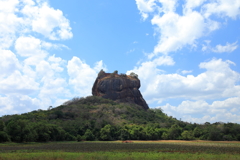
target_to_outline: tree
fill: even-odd
[[[202,136],[202,134],[203,134],[201,129],[198,127],[196,127],[193,131],[193,136],[196,138],[200,138],[198,137]]]
[[[85,139],[88,141],[92,141],[96,138],[95,137],[90,129],[87,129],[84,135]]]
[[[194,132],[190,131],[185,130],[184,133],[183,131],[181,135],[184,140],[193,140],[194,138],[193,133]]]
[[[163,133],[161,137],[162,139],[167,140],[168,139],[168,135],[167,132],[163,132]]]
[[[127,126],[123,126],[122,130],[121,128],[120,139],[124,141],[125,140],[131,139],[130,138],[130,134],[129,134]]]
[[[112,140],[111,127],[111,125],[107,124],[109,125],[105,125],[102,129],[101,127],[100,134],[100,139],[103,140]]]
[[[171,127],[168,132],[168,138],[172,140],[177,139],[179,139],[180,136],[182,131],[182,128],[180,127],[176,124],[175,124],[172,126]]]
[[[76,137],[72,135],[67,132],[65,136],[65,140],[70,141],[75,141],[76,139]]]
[[[31,142],[36,140],[37,138],[37,134],[33,127],[33,126],[30,121],[25,120],[21,120],[21,119],[19,120],[12,120],[12,121],[8,123],[7,127],[7,131],[10,136],[11,136],[11,140],[17,142]]]
[[[48,124],[43,123],[45,122],[40,122],[36,124],[35,127],[38,134],[38,136],[37,141],[42,142],[46,142],[50,140],[51,138],[50,133],[51,135],[50,125]]]
[[[4,121],[0,120],[0,131],[4,131],[5,129],[5,125]]]
[[[5,142],[6,142],[10,141],[10,137],[9,136],[6,132],[2,131],[0,131],[0,143]]]
[[[82,136],[81,135],[77,135],[76,139],[77,139],[78,142],[82,141]]]
[[[224,134],[220,132],[220,130],[214,127],[214,129],[213,127],[210,131],[209,129],[208,141],[209,140],[217,141],[222,140],[223,135]]]

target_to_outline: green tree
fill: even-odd
[[[2,131],[0,131],[0,143],[5,142],[6,142],[10,141],[10,137],[9,136],[6,132]]]
[[[127,128],[125,127],[124,126],[121,130],[120,137],[121,140],[126,140],[130,139],[130,135]]]
[[[222,140],[223,136],[223,133],[220,132],[220,130],[214,127],[215,128],[211,128],[209,131],[208,140],[210,140],[217,141]]]
[[[45,122],[41,122],[37,123],[35,127],[36,127],[36,132],[37,130],[38,136],[37,141],[42,142],[46,142],[50,140],[51,138],[51,126],[48,124],[43,123]]]
[[[78,142],[82,141],[83,140],[81,135],[77,135],[77,137],[76,138]]]
[[[0,131],[5,131],[5,125],[4,121],[0,120]]]
[[[156,129],[150,126],[149,126],[145,128],[146,138],[148,140],[157,140],[159,138],[157,132],[154,130]]]
[[[65,136],[65,140],[70,141],[75,141],[76,139],[76,137],[67,132]]]
[[[96,138],[95,137],[91,130],[89,129],[87,129],[84,135],[85,139],[88,141],[92,141]]]
[[[22,119],[18,120],[12,120],[12,121],[8,123],[7,127],[7,131],[10,136],[11,136],[11,140],[15,142],[28,142],[35,141],[37,137],[37,134],[33,127],[32,123],[26,120],[21,120]]]
[[[163,132],[162,136],[160,137],[165,140],[169,139],[168,133],[167,132]]]
[[[156,139],[162,139],[163,132],[164,133],[168,131],[168,129],[166,128],[156,128],[155,131],[157,135],[158,138]]]
[[[198,138],[202,136],[203,134],[202,130],[198,127],[196,127],[193,131],[193,136],[196,138]]]
[[[143,128],[141,126],[137,125],[133,125],[131,129],[129,130],[130,138],[130,139],[135,140],[139,140],[143,138],[143,133],[144,135],[143,130]]]
[[[184,140],[193,140],[194,139],[193,132],[191,131],[184,130],[186,131],[183,131],[181,135]]]
[[[102,129],[101,127],[100,134],[100,139],[103,140],[112,140],[113,138],[112,139],[111,125],[107,124],[109,125],[105,125]]]
[[[177,124],[175,124],[172,126],[171,127],[168,132],[168,138],[172,140],[177,139],[179,139],[181,135],[182,130],[181,126],[180,128]]]

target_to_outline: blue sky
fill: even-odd
[[[46,109],[50,106],[55,107],[74,97],[85,97],[91,94],[91,89],[98,72],[103,69],[107,72],[119,71],[119,73],[127,73],[134,72],[138,74],[141,81],[141,91],[150,108],[161,108],[169,115],[185,121],[201,123],[222,121],[240,123],[240,51],[239,47],[240,37],[240,0],[193,0],[88,0],[83,1],[71,0],[62,2],[55,0],[0,0],[0,116],[10,114],[19,114],[39,109]]]

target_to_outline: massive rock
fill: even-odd
[[[140,86],[140,81],[137,76],[136,74],[132,73],[128,75],[123,74],[119,75],[116,70],[114,73],[106,73],[102,70],[101,70],[98,75],[92,88],[92,95],[94,96],[98,96],[120,102],[130,103],[134,103],[143,107],[143,109],[147,110],[149,108],[146,102],[143,98],[139,90]]]

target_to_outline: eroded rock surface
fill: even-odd
[[[138,76],[133,74],[129,75],[120,74],[122,75],[117,74],[117,72],[113,73],[106,73],[102,70],[101,70],[98,75],[92,88],[92,95],[114,100],[115,101],[121,102],[134,103],[143,107],[143,109],[147,110],[149,108],[146,102],[143,98],[139,90],[140,86],[140,80],[136,77]]]

